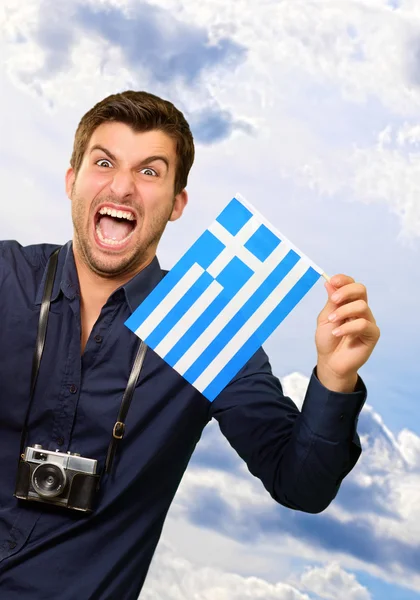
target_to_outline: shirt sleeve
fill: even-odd
[[[356,430],[358,416],[366,400],[367,392],[364,384],[360,377],[354,392],[346,394],[329,391],[317,380],[316,369],[312,372],[301,412],[292,399],[284,395],[279,379],[272,374],[271,367],[266,354],[261,347],[212,403],[211,414],[218,422],[222,433],[247,465],[250,472],[261,480],[266,489],[277,502],[290,508],[310,513],[318,513],[324,510],[334,499],[344,478],[354,467],[361,453],[360,440]]]

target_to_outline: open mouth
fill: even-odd
[[[119,210],[108,206],[104,206],[97,211],[95,222],[95,229],[96,235],[102,246],[110,246],[118,248],[126,244],[132,235],[136,227],[137,223],[134,213],[130,210]]]

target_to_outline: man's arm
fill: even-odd
[[[284,506],[310,513],[322,512],[335,497],[343,479],[355,465],[361,453],[360,441],[356,431],[357,419],[367,395],[363,382],[359,378],[356,391],[346,394],[329,391],[318,381],[315,368],[310,380],[301,412],[289,397],[284,396],[280,382],[272,373],[267,355],[261,348],[231,382],[212,403],[212,416],[217,419],[221,430],[232,446],[246,463],[250,472],[260,479],[273,498]]]
[[[311,376],[301,414],[290,398],[284,396],[279,380],[273,376],[267,357],[261,348],[212,404],[212,414],[219,422],[221,430],[247,464],[250,472],[259,477],[274,499],[288,507],[314,513],[324,510],[336,495],[343,479],[355,465],[361,453],[360,441],[356,431],[357,418],[366,399],[366,389],[357,372],[370,356],[380,336],[380,332],[367,301],[366,287],[344,274],[334,275],[325,286],[329,297],[318,317],[315,339],[318,357],[317,366]]]

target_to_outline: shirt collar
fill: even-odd
[[[134,311],[164,276],[165,272],[161,270],[159,262],[156,255],[150,264],[114,293],[123,290],[126,300],[131,312],[135,312]],[[52,303],[56,300],[61,292],[70,300],[80,294],[78,277],[72,247],[72,242],[68,241],[61,249],[59,253],[57,268],[51,300]],[[48,264],[47,264],[40,284],[37,291],[36,300],[36,304],[41,304],[45,283]],[[58,247],[53,246],[50,254]]]
[[[127,302],[131,312],[134,312],[141,303],[161,280],[166,272],[161,270],[159,262],[156,256],[155,256],[150,264],[146,267],[123,286]]]

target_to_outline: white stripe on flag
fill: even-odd
[[[209,266],[207,270],[212,277],[217,278],[218,276],[229,263],[235,255],[235,251],[230,247],[225,247],[222,251],[214,260]]]
[[[307,271],[309,266],[302,260],[299,260],[287,275],[271,293],[231,339],[221,351],[193,383],[194,387],[202,393],[212,381],[229,362],[260,326]]]
[[[155,349],[156,353],[163,358],[175,345],[189,328],[202,314],[219,294],[223,290],[223,286],[216,281],[213,281],[210,285],[193,304],[161,341]]]
[[[249,279],[239,291],[202,333],[178,361],[174,366],[174,369],[183,375],[208,346],[244,305],[270,274],[279,264],[288,253],[289,248],[286,244],[281,243],[264,262],[260,264],[258,271]]]
[[[168,293],[152,312],[139,327],[135,333],[144,340],[150,335],[155,328],[159,325],[162,320],[185,294],[200,277],[204,273],[204,269],[195,262],[191,267]]]
[[[256,218],[252,217],[241,229],[235,237],[231,234],[219,223],[215,221],[209,226],[208,230],[223,243],[226,247],[206,270],[215,278],[235,255],[244,263],[255,272],[261,267],[261,261],[250,252],[244,245],[261,224]]]

